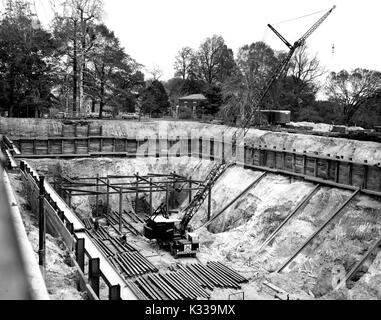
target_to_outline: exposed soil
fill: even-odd
[[[76,289],[77,285],[77,280],[76,269],[70,265],[70,261],[69,252],[66,248],[64,242],[59,238],[55,238],[51,235],[47,233],[46,238],[46,267],[45,282],[51,300],[82,300],[86,299],[86,294],[80,292]],[[21,179],[19,174],[8,173],[19,207],[28,238],[31,243],[35,253],[36,260],[38,260],[38,243],[39,239],[38,224],[38,218],[31,210],[31,208],[26,198],[26,196]]]
[[[214,260],[218,260],[233,268],[251,281],[242,288],[246,299],[274,299],[274,293],[263,285],[263,281],[267,280],[300,299],[381,299],[380,291],[381,275],[381,253],[373,255],[360,271],[351,288],[338,288],[337,284],[381,234],[380,219],[381,200],[376,198],[361,195],[356,197],[330,225],[325,229],[280,273],[275,272],[350,196],[352,192],[322,186],[309,201],[284,226],[272,242],[259,252],[260,246],[298,204],[315,186],[311,183],[295,180],[280,175],[268,174],[265,178],[229,208],[211,224],[209,230],[203,228],[198,231],[201,243],[198,259],[203,262]],[[137,172],[144,174],[151,172],[168,173],[172,171],[201,180],[206,176],[213,164],[209,161],[183,157],[164,159],[80,159],[71,161],[51,160],[28,161],[42,173],[48,173],[54,164],[59,162],[63,172],[72,177],[114,174],[127,175]],[[212,192],[212,216],[218,213],[222,208],[251,183],[258,178],[262,172],[233,167],[228,169],[215,185]],[[140,238],[131,240],[141,248],[146,256],[151,255],[154,263],[165,269],[174,262],[168,253],[160,251],[153,241],[148,242]],[[196,229],[206,222],[207,203],[205,202],[192,221],[192,225]],[[74,202],[78,213],[88,213],[89,204],[94,200],[89,197]],[[215,290],[211,299],[228,299],[230,294],[235,293],[231,290]],[[163,196],[157,196],[154,202],[155,206],[159,204]],[[179,208],[185,207],[188,202],[185,198]]]

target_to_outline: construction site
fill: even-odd
[[[0,220],[0,288],[9,288],[5,293],[0,289],[0,299],[105,300],[343,300],[381,299],[381,142],[329,136],[323,132],[287,131],[258,128],[253,123],[263,100],[284,71],[296,49],[317,29],[332,12],[334,7],[327,12],[294,44],[290,44],[270,26],[290,50],[256,97],[254,104],[239,125],[222,125],[192,121],[152,120],[124,120],[0,118],[1,155],[0,198],[1,211]]]

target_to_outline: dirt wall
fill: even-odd
[[[296,150],[300,152],[306,151],[311,153],[316,152],[321,155],[326,155],[328,154],[342,156],[346,159],[352,158],[353,161],[363,163],[365,159],[371,164],[376,164],[380,162],[381,158],[381,144],[379,143],[318,136],[277,132],[272,132],[254,129],[248,131],[246,142],[258,145],[265,145],[271,148],[275,146],[277,149]],[[149,137],[158,135],[163,137],[172,136],[186,136],[191,135],[195,137],[212,137],[219,138],[223,132],[227,136],[232,135],[234,130],[229,130],[225,125],[217,125],[188,121],[144,121],[144,122],[121,120],[89,120],[88,123],[93,127],[98,127],[101,125],[104,136],[114,136]],[[12,137],[17,137],[22,136],[27,137],[48,136],[50,132],[56,132],[62,125],[62,120],[46,119],[22,119],[0,118],[0,134],[6,134]]]

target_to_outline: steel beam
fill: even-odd
[[[277,274],[278,273],[282,272],[291,261],[319,234],[331,221],[339,215],[342,211],[353,199],[359,192],[360,194],[360,189],[357,189],[332,215],[331,217],[326,220],[322,226],[318,228],[318,230],[314,232],[296,252],[277,270]]]

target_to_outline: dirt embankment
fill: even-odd
[[[346,159],[352,158],[356,162],[363,163],[365,159],[371,164],[376,164],[380,162],[381,156],[381,143],[369,142],[319,136],[263,131],[265,130],[250,129],[246,137],[246,142],[258,145],[266,145],[270,148],[276,145],[277,149],[296,150],[299,152],[317,152],[321,155],[342,156]],[[213,137],[218,140],[224,132],[227,137],[233,134],[234,130],[227,130],[227,126],[189,121],[146,121],[142,122],[122,120],[89,120],[92,126],[103,126],[103,135],[110,136],[151,137],[157,136],[166,137],[186,136],[190,135],[194,137]],[[12,137],[17,137],[22,136],[27,137],[46,136],[51,132],[58,132],[62,125],[62,121],[49,119],[18,119],[0,118],[0,134],[6,134]]]
[[[69,255],[69,251],[66,248],[63,241],[59,238],[55,238],[47,233],[46,238],[46,272],[45,281],[48,292],[52,300],[81,300],[86,299],[86,294],[80,293],[77,289],[77,280],[76,269],[72,267]],[[21,213],[28,238],[31,243],[35,253],[36,260],[38,260],[38,245],[39,241],[38,222],[38,217],[32,212],[25,193],[21,179],[19,175],[10,173],[9,175],[19,208]]]
[[[234,204],[222,215],[211,224],[209,231],[203,228],[198,231],[201,243],[201,251],[198,258],[202,261],[221,260],[252,280],[246,287],[250,298],[267,297],[261,285],[261,281],[268,280],[288,291],[304,298],[336,298],[357,299],[367,297],[381,299],[379,285],[381,276],[380,255],[374,256],[361,271],[365,275],[350,288],[335,290],[338,279],[343,277],[381,234],[380,219],[381,199],[359,195],[346,208],[311,244],[306,247],[282,273],[274,272],[301,247],[300,246],[350,197],[351,192],[322,186],[314,195],[284,226],[271,243],[260,253],[259,248],[265,240],[300,202],[315,186],[311,183],[295,180],[279,175],[267,174],[267,176]],[[137,172],[141,174],[175,171],[180,174],[202,180],[210,170],[213,162],[185,157],[165,159],[80,159],[72,161],[59,161],[64,172],[73,177],[93,176],[96,172],[103,176],[109,174],[128,175]],[[258,178],[261,172],[232,167],[227,170],[212,189],[212,216],[216,214],[229,202],[250,184]],[[192,221],[193,227],[197,228],[206,222],[207,202],[205,202]],[[47,173],[56,160],[41,160],[30,163],[41,171]],[[78,203],[78,210],[89,211],[84,203]],[[185,207],[188,200],[184,199],[181,207]],[[156,206],[161,200],[156,198]]]

